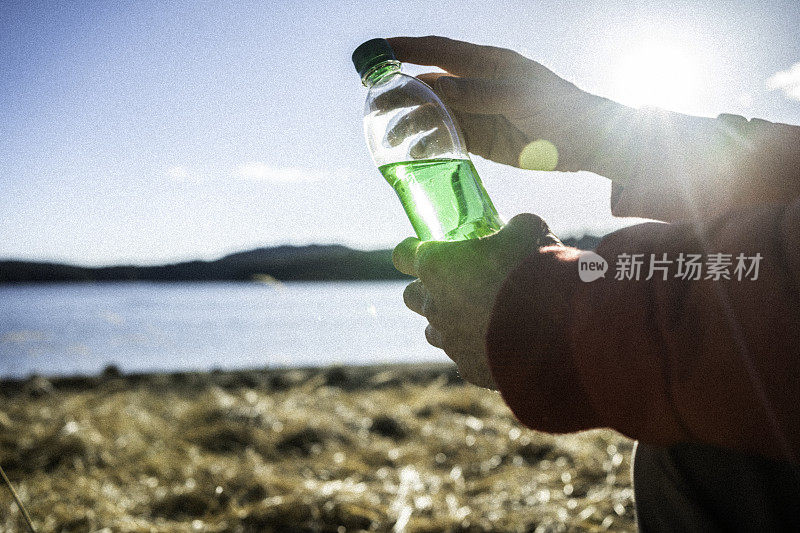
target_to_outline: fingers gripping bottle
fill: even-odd
[[[386,39],[372,39],[359,46],[353,53],[352,60],[365,86],[369,89],[364,110],[364,129],[367,143],[373,158],[383,176],[395,190],[420,240],[463,240],[492,234],[501,228],[502,223],[467,153],[462,136],[442,102],[426,84],[415,78],[401,73],[400,65]]]

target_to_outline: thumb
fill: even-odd
[[[496,240],[496,245],[505,248],[529,252],[539,247],[561,242],[553,235],[545,221],[536,215],[529,213],[523,213],[515,216],[497,233],[488,238]]]
[[[439,76],[434,83],[434,88],[448,106],[456,110],[470,113],[485,114],[500,114],[511,111],[520,106],[522,89],[516,84],[506,81],[454,77],[450,76]]]

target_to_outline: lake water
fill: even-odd
[[[435,361],[448,361],[442,352],[426,344],[424,335],[425,319],[406,309],[401,298],[405,282],[331,282],[268,284],[246,283],[119,283],[0,286],[0,376],[26,376],[30,374],[95,374],[111,363],[126,371],[155,371],[229,369],[237,368]]]

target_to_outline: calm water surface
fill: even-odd
[[[448,361],[444,355],[424,342],[425,320],[403,307],[402,294],[405,282],[345,282],[289,283],[278,285],[248,283],[119,283],[0,286],[0,376],[26,376],[30,374],[94,374],[110,363],[125,371],[229,369],[255,367],[433,361]]]

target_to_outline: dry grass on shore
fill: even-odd
[[[557,438],[529,431],[519,426],[496,394],[461,384],[448,367],[419,366],[138,376],[107,375],[103,377],[0,383],[0,462],[14,481],[40,531],[317,531],[332,532],[365,530],[421,532],[450,531],[627,531],[635,529],[629,473],[631,442],[608,430]],[[4,489],[0,494],[0,531],[23,531],[20,513]]]

